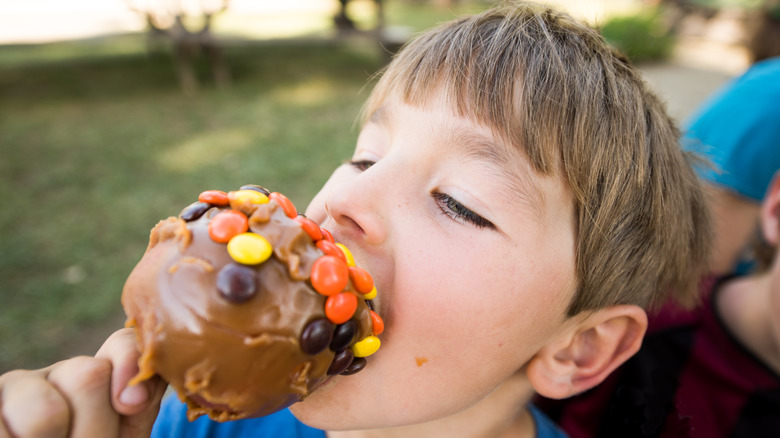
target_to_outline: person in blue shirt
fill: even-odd
[[[217,424],[205,418],[188,423],[176,398],[168,398],[157,415],[163,384],[153,380],[127,387],[139,359],[131,330],[115,332],[94,358],[74,358],[37,371],[15,371],[0,377],[2,427],[14,436],[33,430],[69,431],[74,436],[148,435],[156,417],[154,433],[157,437],[226,436],[374,436],[543,437],[560,436],[560,431],[529,403],[534,393],[561,399],[592,388],[637,351],[648,322],[645,309],[673,297],[684,303],[696,300],[696,283],[708,253],[709,220],[703,191],[687,156],[679,147],[679,130],[633,67],[611,49],[595,30],[551,8],[524,2],[509,2],[477,15],[458,19],[423,34],[403,48],[381,75],[365,106],[362,126],[352,158],[336,169],[306,210],[306,215],[333,233],[373,275],[379,294],[375,306],[385,322],[381,348],[359,374],[334,377],[288,410],[263,418]]]
[[[699,168],[700,175],[708,182],[711,205],[715,222],[715,243],[710,264],[713,273],[724,275],[735,271],[743,273],[751,267],[753,256],[750,252],[758,232],[760,206],[776,169],[780,168],[780,73],[780,57],[774,57],[756,63],[743,74],[726,85],[701,106],[688,122],[684,132],[683,143],[686,148],[698,151],[710,160],[710,165]]]

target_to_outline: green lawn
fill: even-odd
[[[369,89],[364,87],[369,77],[383,65],[383,55],[367,41],[338,42],[321,39],[233,43],[226,52],[234,81],[229,89],[217,90],[206,80],[200,94],[188,98],[179,92],[169,55],[147,56],[140,34],[90,41],[28,46],[0,46],[0,264],[0,372],[12,368],[41,366],[75,353],[91,353],[100,340],[121,323],[122,312],[119,299],[124,280],[145,249],[149,230],[160,218],[175,215],[204,189],[233,189],[244,183],[258,183],[287,194],[301,210],[338,163],[349,157],[357,134],[353,123]],[[389,21],[414,20],[414,30],[451,17],[454,12],[388,7]]]

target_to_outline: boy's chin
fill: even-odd
[[[345,429],[344,425],[338,425],[344,421],[337,413],[339,409],[332,403],[328,403],[328,400],[336,400],[338,397],[330,395],[333,385],[337,385],[338,377],[330,380],[310,394],[308,397],[301,401],[292,405],[289,409],[298,420],[311,427],[322,430],[334,430]]]
[[[353,408],[364,401],[353,399],[360,396],[359,391],[361,384],[353,385],[360,377],[356,375],[350,376],[335,376],[319,387],[303,400],[290,406],[290,410],[298,420],[311,427],[322,430],[349,430],[360,429],[369,427],[368,423],[362,425],[358,418],[359,414],[355,414]],[[369,418],[369,423],[376,418]]]

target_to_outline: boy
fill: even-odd
[[[365,119],[352,161],[338,168],[308,208],[307,215],[332,231],[373,274],[382,295],[377,305],[386,322],[382,350],[372,357],[372,365],[354,376],[337,377],[290,410],[271,417],[219,425],[205,420],[187,424],[176,401],[165,403],[155,432],[163,436],[239,436],[260,431],[273,435],[279,429],[330,436],[557,436],[557,430],[527,402],[535,391],[552,398],[565,398],[594,386],[638,350],[647,323],[643,307],[662,302],[674,290],[683,302],[694,299],[696,278],[707,253],[708,221],[700,185],[677,144],[677,129],[631,66],[611,52],[597,32],[553,10],[518,2],[445,25],[411,42],[385,71],[366,104]],[[122,389],[132,372],[133,345],[122,331],[107,342],[96,361],[113,364],[110,397],[117,412],[110,425],[149,427],[153,387]],[[68,405],[74,416],[73,433],[110,400],[107,376],[95,383],[102,391],[68,389],[63,396],[89,399]],[[28,417],[8,415],[8,408],[25,408],[6,387],[23,379],[47,388],[46,373],[73,376],[55,369],[6,375],[2,405],[7,427],[13,430]]]

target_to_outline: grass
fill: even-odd
[[[287,194],[302,210],[333,169],[351,153],[357,133],[353,126],[360,106],[367,96],[366,81],[385,61],[380,51],[365,42],[340,42],[318,39],[232,44],[225,53],[232,72],[232,87],[217,91],[207,81],[199,94],[188,98],[179,92],[169,55],[146,55],[141,35],[126,35],[96,40],[29,46],[0,46],[0,301],[0,372],[19,367],[36,368],[76,353],[91,355],[106,335],[121,325],[122,311],[119,300],[124,280],[144,251],[150,229],[159,219],[176,214],[204,189],[233,189],[244,183],[258,183]],[[387,8],[389,21],[397,23],[414,16],[412,31],[454,16],[452,11],[412,8],[413,2]]]

